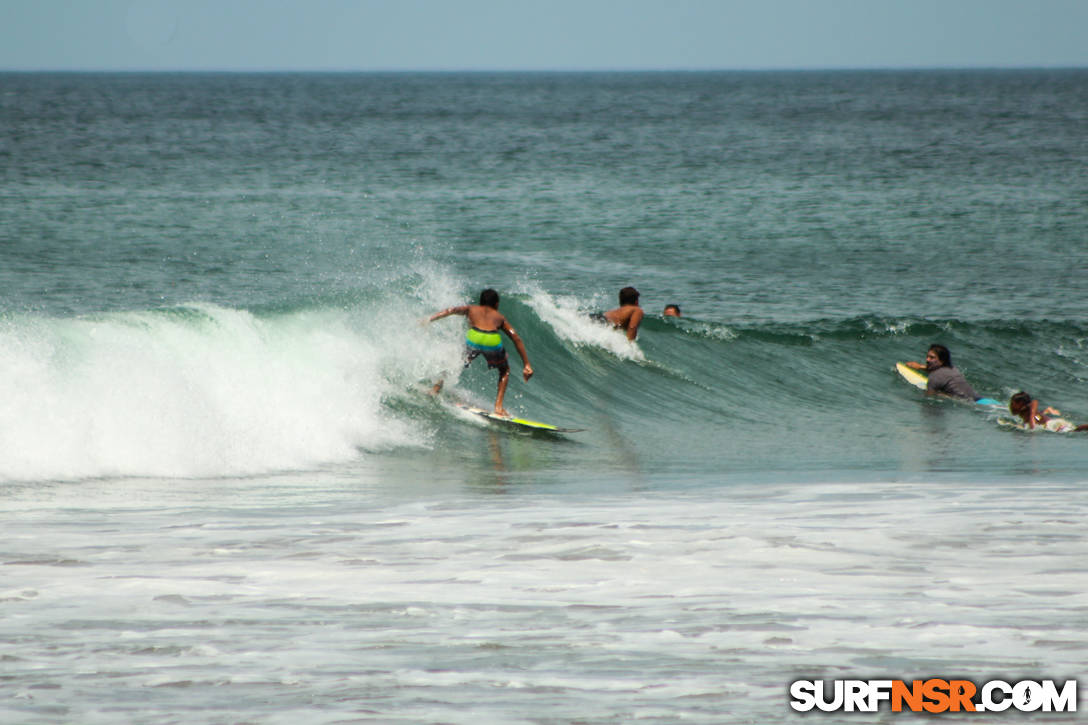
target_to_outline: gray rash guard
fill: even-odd
[[[975,392],[958,369],[948,366],[944,366],[930,372],[928,376],[927,391],[975,401],[978,397]]]

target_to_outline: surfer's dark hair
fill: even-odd
[[[639,293],[634,287],[624,287],[619,292],[619,302],[621,306],[626,305],[638,305]]]
[[[1027,392],[1021,391],[1015,394],[1010,398],[1009,407],[1010,412],[1017,413],[1018,410],[1023,407],[1029,406],[1032,400],[1031,396]]]
[[[665,306],[665,310],[673,309],[679,314],[681,314],[681,310],[680,306],[676,304],[670,303]]]
[[[480,295],[479,302],[480,305],[498,309],[499,301],[499,294],[493,289],[489,288],[482,291]]]
[[[944,345],[936,344],[932,344],[929,349],[931,351],[935,353],[941,363],[941,366],[952,367],[950,352]]]

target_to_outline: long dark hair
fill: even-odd
[[[944,345],[938,344],[932,344],[929,349],[931,351],[935,353],[941,363],[941,366],[952,367],[950,352]]]

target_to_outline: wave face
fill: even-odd
[[[466,297],[443,280],[416,276],[358,296],[249,310],[203,304],[62,318],[30,314],[10,315],[0,325],[0,361],[4,370],[0,419],[0,478],[17,480],[127,476],[213,477],[311,469],[347,463],[378,453],[447,452],[479,432],[422,392],[438,377],[448,378],[444,394],[490,406],[496,377],[482,362],[461,369],[463,319],[455,316],[423,326],[426,314]],[[1088,402],[1083,385],[1088,375],[1088,327],[1078,322],[959,321],[869,317],[796,323],[732,323],[647,316],[637,344],[590,318],[595,301],[529,289],[506,295],[500,307],[525,341],[537,375],[527,384],[520,380],[517,353],[508,345],[513,371],[507,406],[527,417],[589,428],[581,443],[637,451],[648,467],[673,466],[707,476],[726,470],[834,470],[841,466],[895,471],[904,465],[900,434],[925,435],[928,416],[982,446],[976,463],[995,471],[1009,461],[987,438],[1003,410],[975,410],[946,401],[927,400],[893,373],[895,360],[922,358],[930,342],[942,341],[980,394],[1004,400],[1019,388],[1062,408],[1067,418],[1088,420]],[[613,467],[586,449],[579,465]]]

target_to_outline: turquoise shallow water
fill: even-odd
[[[12,532],[4,550],[8,712],[17,721],[209,720],[296,721],[312,702],[312,716],[466,722],[482,701],[489,721],[749,721],[785,718],[785,684],[799,673],[1076,675],[1084,664],[1081,527],[1088,438],[1018,432],[999,425],[1003,410],[926,399],[895,376],[894,361],[922,358],[929,343],[943,342],[979,393],[1003,400],[1023,388],[1078,422],[1088,421],[1088,211],[1086,72],[1070,71],[615,74],[166,75],[0,74],[0,491]],[[462,320],[419,324],[432,311],[473,300],[483,286],[495,287],[538,372],[530,383],[512,380],[507,406],[527,416],[588,429],[565,438],[516,435],[462,418],[419,388],[459,364]],[[648,315],[636,346],[589,320],[628,283],[639,288]],[[480,363],[450,380],[450,393],[486,404],[495,378]],[[680,321],[660,316],[670,301],[685,309]],[[1003,571],[1000,593],[980,572]]]

